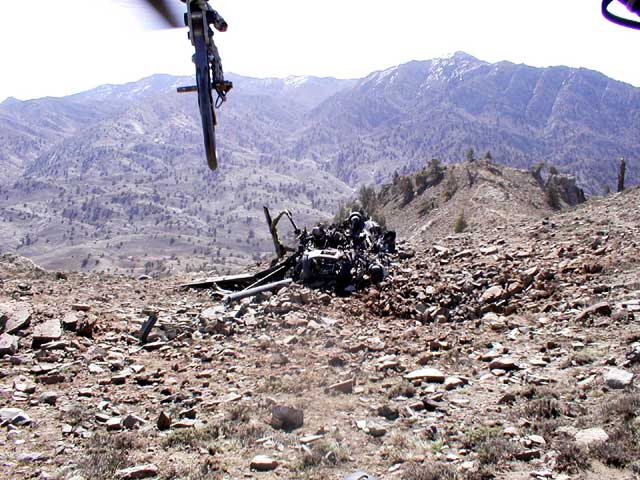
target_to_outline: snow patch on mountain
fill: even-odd
[[[290,87],[295,88],[297,88],[305,84],[305,83],[309,81],[310,77],[306,76],[289,76],[284,79],[285,84]]]

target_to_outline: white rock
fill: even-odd
[[[421,380],[434,383],[444,383],[446,377],[443,373],[438,370],[434,368],[424,368],[408,373],[404,378],[408,380]]]
[[[15,425],[27,425],[31,423],[31,419],[23,410],[16,408],[2,408],[0,411],[0,419],[1,423],[7,423]]]
[[[617,369],[609,369],[604,375],[604,379],[605,383],[609,388],[616,389],[623,389],[631,384],[634,378],[634,374],[623,370]]]
[[[586,446],[588,446],[594,443],[602,442],[606,442],[609,438],[608,434],[601,428],[592,428],[579,431],[575,435],[575,439],[577,443]]]

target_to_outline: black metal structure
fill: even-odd
[[[623,18],[609,12],[609,6],[615,0],[603,0],[602,5],[602,15],[608,20],[618,25],[626,27],[640,30],[640,21],[630,20],[632,19]],[[640,16],[640,0],[618,0],[622,3],[632,12],[639,16]]]
[[[185,19],[185,23],[189,28],[189,36],[195,48],[196,79],[198,95],[198,101],[201,117],[206,157],[209,168],[214,171],[217,167],[217,157],[215,135],[216,118],[215,113],[215,106],[212,94],[213,89],[211,77],[211,68],[209,60],[209,38],[210,32],[206,13],[194,2],[188,1],[187,6],[188,10]]]

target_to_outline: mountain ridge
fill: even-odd
[[[190,259],[187,268],[206,268],[228,262],[223,271],[248,264],[271,251],[268,235],[262,227],[261,206],[295,210],[304,225],[327,219],[362,184],[382,185],[396,174],[421,170],[433,157],[447,164],[463,161],[471,148],[479,157],[489,152],[495,163],[526,170],[543,161],[563,172],[576,174],[578,183],[593,195],[614,184],[620,156],[627,157],[627,184],[639,183],[637,162],[640,152],[634,134],[640,124],[640,90],[589,71],[558,67],[542,69],[505,62],[493,65],[461,52],[447,58],[411,62],[376,72],[357,80],[308,77],[261,79],[228,75],[237,84],[228,101],[218,112],[219,170],[212,173],[205,168],[196,96],[175,94],[175,86],[189,84],[191,78],[158,75],[122,85],[100,87],[68,97],[0,104],[0,162],[6,173],[0,180],[0,247],[66,268],[78,268],[91,255],[90,267],[144,270],[146,263],[167,260],[170,269],[186,269],[180,258]],[[129,261],[127,252],[140,256],[144,241],[153,246],[147,252],[151,260]],[[61,248],[63,259],[55,259],[55,248]]]

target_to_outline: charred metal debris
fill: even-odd
[[[212,278],[183,285],[186,288],[212,289],[213,295],[222,296],[228,303],[271,290],[275,290],[294,282],[313,288],[330,289],[339,294],[351,293],[384,280],[396,254],[396,232],[387,230],[362,212],[354,211],[341,223],[328,226],[317,225],[309,232],[306,228],[301,230],[297,226],[291,213],[287,209],[272,218],[268,208],[264,207],[265,218],[272,237],[277,258],[272,263],[270,267],[259,272]],[[293,248],[283,244],[278,234],[278,223],[285,218],[290,222],[297,240],[297,246]]]

